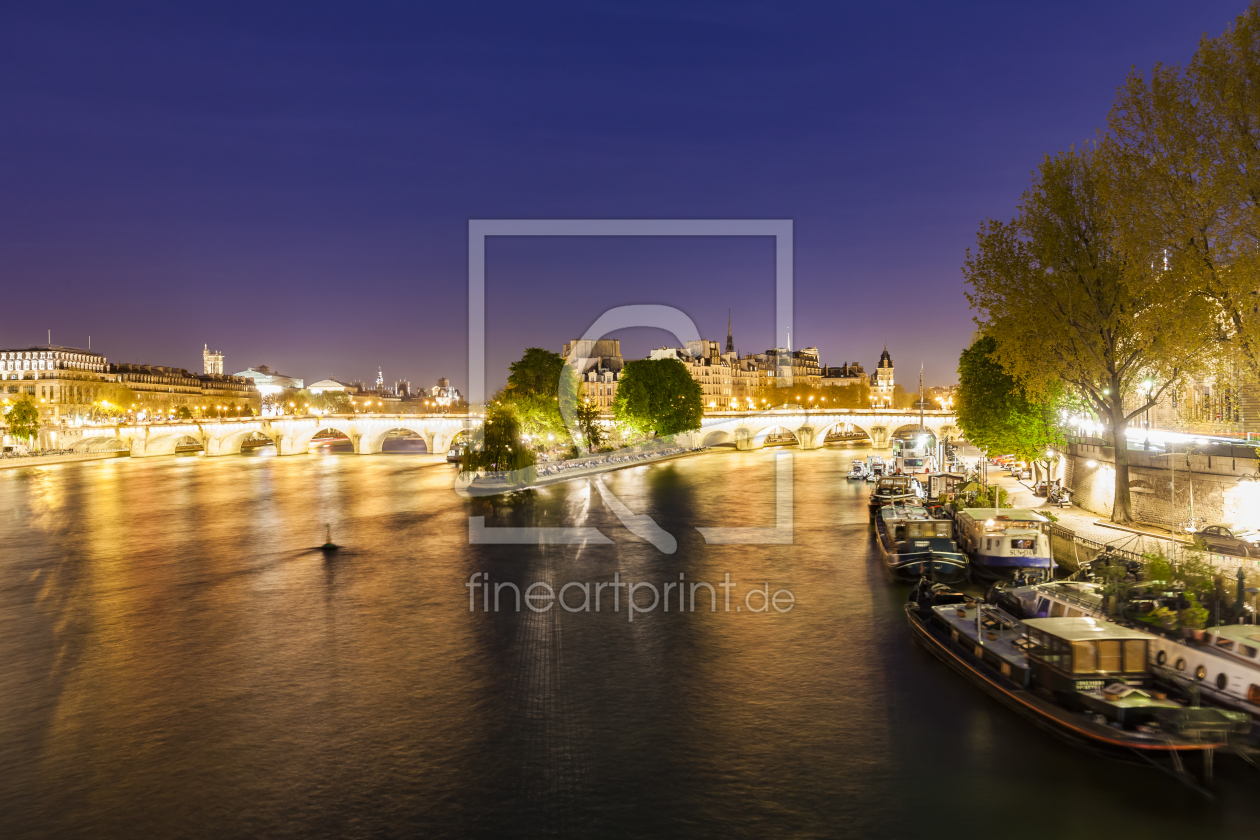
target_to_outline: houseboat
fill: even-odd
[[[970,557],[972,573],[982,579],[990,580],[1019,573],[1036,573],[1046,580],[1053,574],[1054,564],[1051,554],[1049,520],[1035,511],[1018,509],[967,508],[959,511],[955,517],[959,547]]]
[[[855,459],[852,463],[851,469],[847,477],[850,480],[865,480],[868,473],[867,466],[865,460],[859,459]]]
[[[953,525],[952,521],[933,518],[925,508],[915,504],[890,504],[881,508],[876,521],[877,539],[886,570],[893,579],[913,581],[923,577],[942,583],[960,582],[967,577],[967,560],[957,547],[952,537]]]
[[[875,482],[887,472],[887,466],[881,457],[876,455],[872,455],[867,457],[867,469],[866,478],[867,482]]]
[[[1253,721],[1252,740],[1260,740],[1260,626],[1249,624],[1213,626],[1186,635],[1151,627],[1150,665],[1157,678],[1182,692],[1197,690],[1204,701],[1229,709],[1247,713]],[[995,589],[993,596],[1002,607],[1022,617],[1103,617],[1106,612],[1106,601],[1100,585],[1082,581],[1063,581]]]
[[[1084,617],[1043,618],[1020,621],[997,607],[978,602],[937,604],[931,590],[920,584],[905,607],[913,634],[929,651],[993,697],[1042,728],[1065,740],[1119,757],[1139,757],[1175,773],[1191,784],[1181,757],[1191,753],[1205,753],[1205,776],[1213,751],[1236,745],[1250,728],[1246,715],[1232,711],[1184,705],[1158,690],[1149,663],[1150,636],[1104,620]]]
[[[880,476],[877,481],[869,500],[869,515],[871,520],[875,521],[882,506],[898,503],[916,503],[920,499],[913,488],[912,479],[908,476]]]

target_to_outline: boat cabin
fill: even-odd
[[[1149,681],[1148,647],[1152,639],[1150,635],[1101,619],[1085,617],[1055,617],[1024,620],[1028,642],[1026,651],[1035,681],[1055,693],[1069,693],[1103,688],[1107,683],[1119,681],[1129,685],[1145,686]]]
[[[879,479],[875,489],[875,494],[887,496],[908,495],[913,494],[910,476],[881,476]]]

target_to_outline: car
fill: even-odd
[[[1011,467],[1010,473],[1011,477],[1018,479],[1032,479],[1031,469],[1027,466],[1016,464]]]
[[[1195,544],[1210,552],[1245,557],[1260,556],[1260,532],[1240,526],[1223,524],[1205,526],[1195,536]]]

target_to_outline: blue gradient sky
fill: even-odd
[[[0,347],[54,343],[92,345],[112,359],[199,368],[202,343],[225,350],[231,371],[261,363],[307,378],[407,378],[426,386],[442,375],[466,385],[466,219],[561,217],[792,218],[796,226],[796,339],[820,347],[825,364],[854,359],[872,368],[884,343],[906,375],[924,362],[929,384],[952,382],[958,353],[972,332],[959,266],[982,217],[1008,216],[1041,155],[1094,135],[1129,67],[1187,61],[1202,33],[1217,34],[1245,7],[1243,1],[1008,3],[445,3],[159,4],[113,8],[7,3],[0,17]],[[772,243],[768,240],[504,240],[491,243],[488,264],[488,384],[502,384],[508,362],[529,344],[559,349],[608,307],[629,303],[670,302],[691,314],[706,335],[723,341],[730,307],[740,352],[762,351],[773,344]],[[621,336],[628,356],[667,342],[665,334],[639,330]]]

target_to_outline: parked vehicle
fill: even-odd
[[[1233,555],[1243,557],[1260,556],[1260,532],[1234,525],[1209,525],[1198,531],[1195,536],[1195,543],[1205,550],[1215,553]]]

